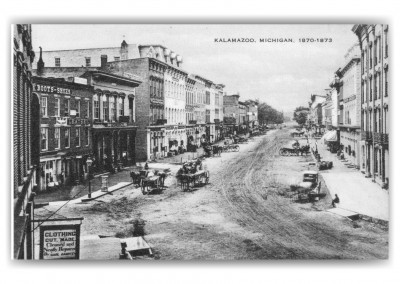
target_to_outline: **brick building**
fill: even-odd
[[[239,99],[240,95],[239,94],[236,94],[232,95],[224,95],[223,98],[223,104],[224,126],[224,135],[234,134],[238,132],[239,126]]]
[[[92,121],[91,117],[92,101],[94,91],[92,86],[85,85],[68,82],[63,79],[33,77],[33,92],[39,96],[40,100],[40,169],[41,186],[39,190],[44,190],[64,184],[74,183],[77,181],[81,181],[87,177],[86,159],[92,154],[92,144],[91,133]]]
[[[141,84],[141,80],[136,76],[130,73],[114,74],[103,71],[107,62],[107,56],[103,55],[100,59],[101,63],[100,67],[44,67],[44,63],[38,65],[36,72],[37,76],[44,77],[63,78],[69,81],[83,82],[93,87],[91,118],[93,122],[91,131],[92,139],[92,144],[93,172],[99,172],[113,170],[120,163],[127,165],[133,164],[137,161],[136,152],[136,103],[135,98],[136,88]]]
[[[12,46],[13,58],[12,76],[13,114],[12,120],[13,132],[13,182],[13,216],[14,258],[19,259],[32,259],[34,246],[32,240],[32,233],[28,233],[34,228],[30,221],[33,214],[33,193],[37,188],[40,183],[38,170],[40,150],[39,149],[39,99],[36,95],[32,93],[32,65],[35,55],[32,49],[32,36],[31,25],[23,24],[19,24],[12,27],[13,39]]]
[[[359,78],[361,86],[361,170],[365,173],[367,177],[372,177],[373,181],[377,182],[382,185],[387,182],[389,165],[389,65],[388,42],[388,35],[389,27],[386,25],[377,24],[375,25],[355,25],[352,30],[358,36],[361,53],[361,77]]]

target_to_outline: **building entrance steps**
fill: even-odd
[[[378,184],[373,182],[370,178],[365,178],[363,174],[357,169],[350,167],[350,168],[338,159],[336,154],[331,153],[322,142],[324,141],[318,141],[315,145],[315,140],[310,144],[314,147],[317,146],[319,154],[321,155],[321,161],[333,161],[333,168],[329,170],[319,171],[325,182],[331,195],[331,196],[338,195],[340,202],[336,207],[342,209],[385,221],[389,221],[389,192],[386,190],[381,188]]]

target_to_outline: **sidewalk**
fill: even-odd
[[[319,153],[323,161],[333,161],[333,168],[330,170],[325,170],[320,172],[321,176],[323,177],[332,197],[337,194],[341,202],[337,206],[337,207],[382,220],[389,221],[389,195],[388,191],[383,189],[377,184],[372,182],[371,178],[365,178],[361,172],[353,168],[348,168],[345,163],[337,158],[337,155],[330,152],[323,143],[320,139],[317,144]],[[314,146],[315,140],[311,141],[312,146]]]

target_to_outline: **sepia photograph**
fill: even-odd
[[[11,25],[11,138],[12,260],[77,260],[178,261],[295,260],[387,260],[389,256],[390,124],[389,103],[391,95],[389,59],[391,26],[386,23],[355,23],[349,24],[30,24],[16,23]]]

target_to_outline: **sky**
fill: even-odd
[[[226,86],[225,91],[230,94],[239,92],[241,100],[252,99],[257,99],[270,105],[280,111],[291,112],[298,106],[307,106],[311,94],[324,94],[334,76],[334,72],[339,68],[344,66],[344,56],[349,48],[358,42],[356,35],[351,31],[352,25],[203,25],[76,25],[32,25],[34,51],[38,51],[40,45],[44,51],[49,50],[71,49],[105,47],[118,47],[124,38],[128,44],[162,44],[183,57],[183,69],[188,72],[198,74],[216,83],[221,83]],[[256,42],[232,43],[215,42],[215,38],[228,40],[230,38],[241,38],[254,39]],[[279,38],[292,39],[293,43],[271,42],[273,43],[260,42],[261,38]],[[300,39],[316,39],[318,38],[331,39],[331,42],[300,42]]]

